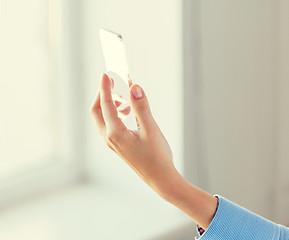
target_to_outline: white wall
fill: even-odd
[[[278,5],[278,1],[265,0],[245,1],[223,1],[202,1],[201,12],[202,49],[203,102],[204,116],[205,121],[206,157],[209,167],[210,189],[215,193],[219,193],[244,206],[266,217],[285,223],[289,221],[285,213],[288,208],[288,196],[283,193],[279,205],[283,207],[283,214],[279,211],[278,218],[275,211],[277,182],[282,183],[278,189],[288,187],[288,129],[288,67],[288,45],[288,30],[280,35],[282,46],[278,46],[280,25],[283,31],[288,28],[288,14],[283,13],[281,26],[279,20],[281,7]],[[283,74],[279,80],[280,68]],[[282,172],[282,177],[277,175]],[[286,1],[282,1],[284,7]],[[286,52],[282,47],[286,47]]]
[[[283,0],[279,0],[278,17],[278,65],[279,81],[277,82],[278,86],[278,95],[277,99],[278,103],[278,111],[277,128],[278,134],[278,160],[277,165],[276,208],[276,218],[281,222],[289,224],[289,216],[288,214],[289,204],[289,133],[289,70],[288,66],[289,60],[289,13],[289,1]]]

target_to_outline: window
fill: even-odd
[[[61,16],[60,1],[54,0],[0,0],[0,53],[0,107],[1,111],[0,124],[0,183],[18,180],[20,183],[23,176],[31,175],[52,169],[67,167],[72,161],[72,154],[67,149],[72,148],[67,140],[69,137],[68,132],[69,125],[64,123],[69,113],[65,100],[71,90],[68,86],[64,87],[66,79],[59,77],[65,75],[60,67],[61,57],[60,45],[61,41]],[[39,181],[39,175],[33,182]]]

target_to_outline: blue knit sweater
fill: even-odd
[[[281,240],[289,240],[289,229],[284,226],[274,223],[266,219],[255,214],[244,208],[239,206],[220,196],[218,196],[219,201],[217,210],[213,219],[211,223],[204,233],[197,239],[202,240],[208,240],[206,239],[215,240]],[[289,215],[289,208],[287,211]]]

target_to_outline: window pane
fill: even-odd
[[[42,0],[1,0],[1,8],[0,53],[0,107],[1,111],[0,124],[0,177],[6,177],[19,171],[23,171],[29,168],[48,163],[56,153],[57,147],[57,122],[55,118],[56,114],[55,109],[52,104],[55,97],[55,83],[52,81],[53,77],[53,69],[50,63],[50,42],[48,5],[48,1]]]

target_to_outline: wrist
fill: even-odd
[[[174,168],[175,169],[172,169],[170,173],[165,176],[162,180],[158,182],[157,186],[155,187],[155,191],[164,199],[169,202],[174,203],[172,202],[178,201],[186,183],[186,181],[180,173]]]
[[[194,220],[198,224],[204,229],[207,229],[213,218],[217,208],[218,203],[218,199],[206,192],[198,188],[190,183],[182,177],[182,175],[177,172],[167,183],[160,193],[160,196],[178,208]]]

